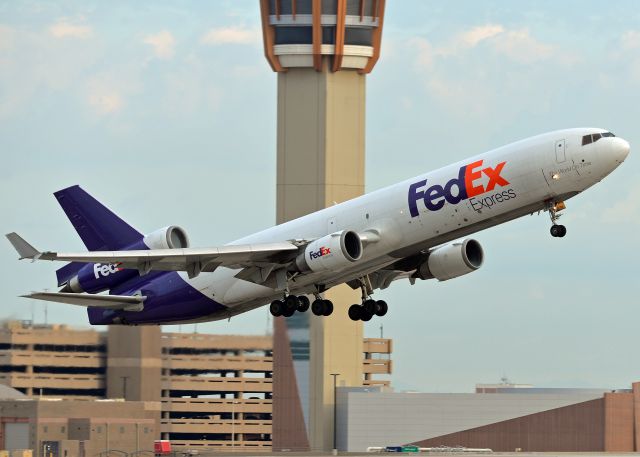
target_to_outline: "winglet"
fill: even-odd
[[[25,259],[30,259],[35,260],[39,258],[42,253],[35,248],[16,233],[13,232],[5,235],[16,251],[18,252],[20,260]]]

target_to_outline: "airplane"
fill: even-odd
[[[173,324],[225,319],[267,304],[272,315],[288,317],[309,310],[316,316],[332,315],[334,304],[323,297],[325,291],[344,283],[361,292],[361,303],[349,306],[348,317],[354,321],[368,321],[374,316],[384,316],[388,310],[387,302],[371,298],[375,290],[387,288],[394,280],[406,279],[413,285],[418,279],[446,281],[480,269],[484,256],[482,244],[468,235],[523,216],[543,211],[549,212],[552,237],[563,238],[567,228],[557,223],[566,201],[602,180],[625,160],[630,150],[629,143],[603,128],[580,128],[560,130],[528,138],[264,230],[220,247],[190,248],[187,233],[179,226],[171,226],[143,235],[76,185],[54,193],[88,251],[75,253],[41,252],[15,233],[6,235],[22,259],[71,262],[56,271],[60,292],[33,292],[22,297],[86,306],[91,325],[112,325]]]

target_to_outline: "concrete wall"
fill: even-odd
[[[378,388],[344,389],[338,391],[338,449],[353,452],[362,452],[369,446],[401,445],[457,432],[591,400],[602,398],[602,394],[574,394],[568,395],[546,394],[446,394],[381,392]]]

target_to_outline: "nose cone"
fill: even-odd
[[[626,159],[628,155],[630,150],[630,146],[628,142],[621,138],[615,137],[617,138],[612,138],[611,147],[611,153],[615,161],[620,164]]]

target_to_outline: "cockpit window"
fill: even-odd
[[[598,133],[594,134],[584,135],[582,139],[582,146],[587,145],[598,140],[603,137],[615,137],[614,133],[608,132],[604,132],[602,133]]]

